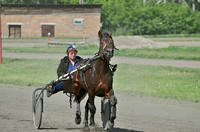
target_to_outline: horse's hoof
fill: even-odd
[[[104,130],[106,131],[113,128],[114,124],[114,122],[112,123],[109,121],[108,121],[105,126]]]
[[[89,124],[90,129],[95,129],[95,122],[90,122],[90,126]]]
[[[88,125],[84,126],[83,127],[84,132],[90,132],[90,129]]]
[[[91,129],[89,130],[95,130],[95,124],[90,125],[92,124],[90,124],[89,128]]]
[[[83,123],[83,127],[85,128],[89,128],[88,124],[89,123],[84,120]]]
[[[84,125],[83,128],[87,128],[86,129],[90,127],[88,125]]]
[[[76,124],[80,124],[81,122],[81,115],[80,114],[76,114],[75,122]]]

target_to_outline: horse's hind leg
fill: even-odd
[[[84,122],[84,127],[88,127],[88,118],[89,104],[89,99],[88,99],[85,106],[85,118],[83,124]]]

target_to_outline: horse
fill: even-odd
[[[75,100],[77,104],[77,109],[75,121],[78,125],[81,121],[80,103],[85,96],[87,94],[88,94],[88,98],[86,103],[85,106],[84,127],[90,127],[95,127],[95,123],[94,118],[96,110],[96,108],[94,102],[95,96],[101,97],[105,97],[109,99],[110,99],[111,109],[110,119],[111,127],[115,126],[114,125],[114,121],[116,117],[116,109],[117,99],[114,94],[113,87],[113,76],[114,72],[116,69],[116,64],[113,68],[112,66],[114,66],[110,64],[110,60],[113,56],[114,54],[114,50],[117,49],[114,44],[114,42],[112,38],[112,33],[103,33],[99,30],[98,34],[100,42],[98,54],[92,59],[82,61],[80,64],[90,63],[89,67],[84,70],[78,70],[78,71],[74,73],[73,82],[72,84],[74,88]],[[90,110],[90,122],[89,126],[88,125],[88,113]]]

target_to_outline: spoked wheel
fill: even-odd
[[[32,97],[32,105],[33,119],[34,125],[36,129],[40,129],[40,128],[42,121],[43,105],[43,93],[44,95],[43,90],[42,88],[37,88],[39,89],[34,90]]]

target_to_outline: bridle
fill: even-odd
[[[100,38],[100,45],[99,54],[102,58],[108,60],[106,61],[111,61],[109,60],[113,57],[114,51],[114,50],[118,50],[115,46],[112,38],[108,33],[104,33]]]

